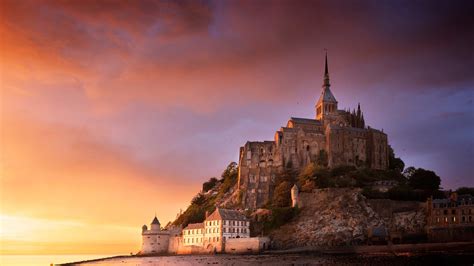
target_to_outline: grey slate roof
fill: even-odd
[[[332,93],[329,87],[325,87],[322,91],[321,95],[318,101],[318,103],[323,102],[321,101],[328,102],[332,102],[337,103],[337,101],[335,97]]]
[[[452,200],[448,198],[442,199],[433,199],[433,204],[441,204],[456,203],[456,205],[460,205],[463,201],[466,203],[470,202],[473,203],[474,201],[474,197],[468,194],[463,194],[465,195],[459,195],[456,202],[450,201]]]
[[[238,211],[234,210],[217,208],[206,220],[212,221],[213,220],[235,220],[246,221],[247,219],[243,214]]]
[[[184,230],[195,229],[203,229],[204,227],[204,223],[190,223],[192,224],[187,224],[189,225],[185,228],[184,229]]]
[[[321,125],[321,122],[319,120],[313,119],[303,118],[291,117],[290,120],[297,123],[312,124],[317,125]]]
[[[151,224],[160,224],[160,223],[156,216],[155,216]]]

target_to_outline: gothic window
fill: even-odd
[[[309,153],[310,147],[308,144],[306,147],[306,151],[308,151]]]

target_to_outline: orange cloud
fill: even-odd
[[[10,116],[2,120],[1,177],[1,214],[5,217],[12,217],[25,224],[19,224],[12,222],[5,223],[4,231],[15,232],[15,228],[7,227],[13,225],[32,234],[31,238],[22,238],[22,233],[13,238],[11,234],[9,238],[2,237],[2,241],[78,242],[85,243],[103,239],[102,243],[111,243],[107,234],[113,234],[113,228],[122,227],[127,230],[118,230],[113,242],[128,244],[128,248],[136,249],[137,238],[131,236],[132,228],[136,229],[133,233],[138,235],[140,227],[143,223],[148,223],[156,210],[163,224],[174,219],[176,213],[179,209],[187,206],[191,195],[199,191],[199,185],[188,181],[186,186],[182,186],[176,177],[162,176],[149,166],[141,164],[131,157],[126,149],[107,144],[106,140],[98,139],[83,129],[77,129],[58,124],[43,123],[18,116],[13,118]],[[40,228],[49,228],[58,224],[58,233],[48,232]],[[32,229],[39,227],[44,233]],[[79,230],[69,230],[78,226]],[[34,252],[29,249],[22,252]]]

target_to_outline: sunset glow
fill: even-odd
[[[300,1],[298,5],[287,1],[130,1],[64,1],[2,0],[0,4],[0,212],[0,253],[7,254],[131,253],[139,251],[141,225],[150,223],[156,211],[162,225],[174,220],[180,209],[185,209],[204,181],[220,175],[229,162],[238,160],[239,147],[247,140],[273,139],[273,133],[291,116],[314,117],[314,103],[320,94],[323,72],[324,48],[328,49],[331,66],[331,89],[339,100],[341,109],[354,108],[360,103],[369,124],[386,132],[395,151],[407,164],[432,169],[442,177],[442,187],[473,186],[474,130],[473,92],[474,84],[472,46],[472,15],[469,10],[448,1],[428,6],[422,2],[400,1]],[[413,6],[409,10],[402,7],[402,2]]]

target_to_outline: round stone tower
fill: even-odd
[[[160,223],[156,216],[155,216],[151,224],[151,226],[150,230],[153,231],[158,231],[162,230],[160,228]]]

